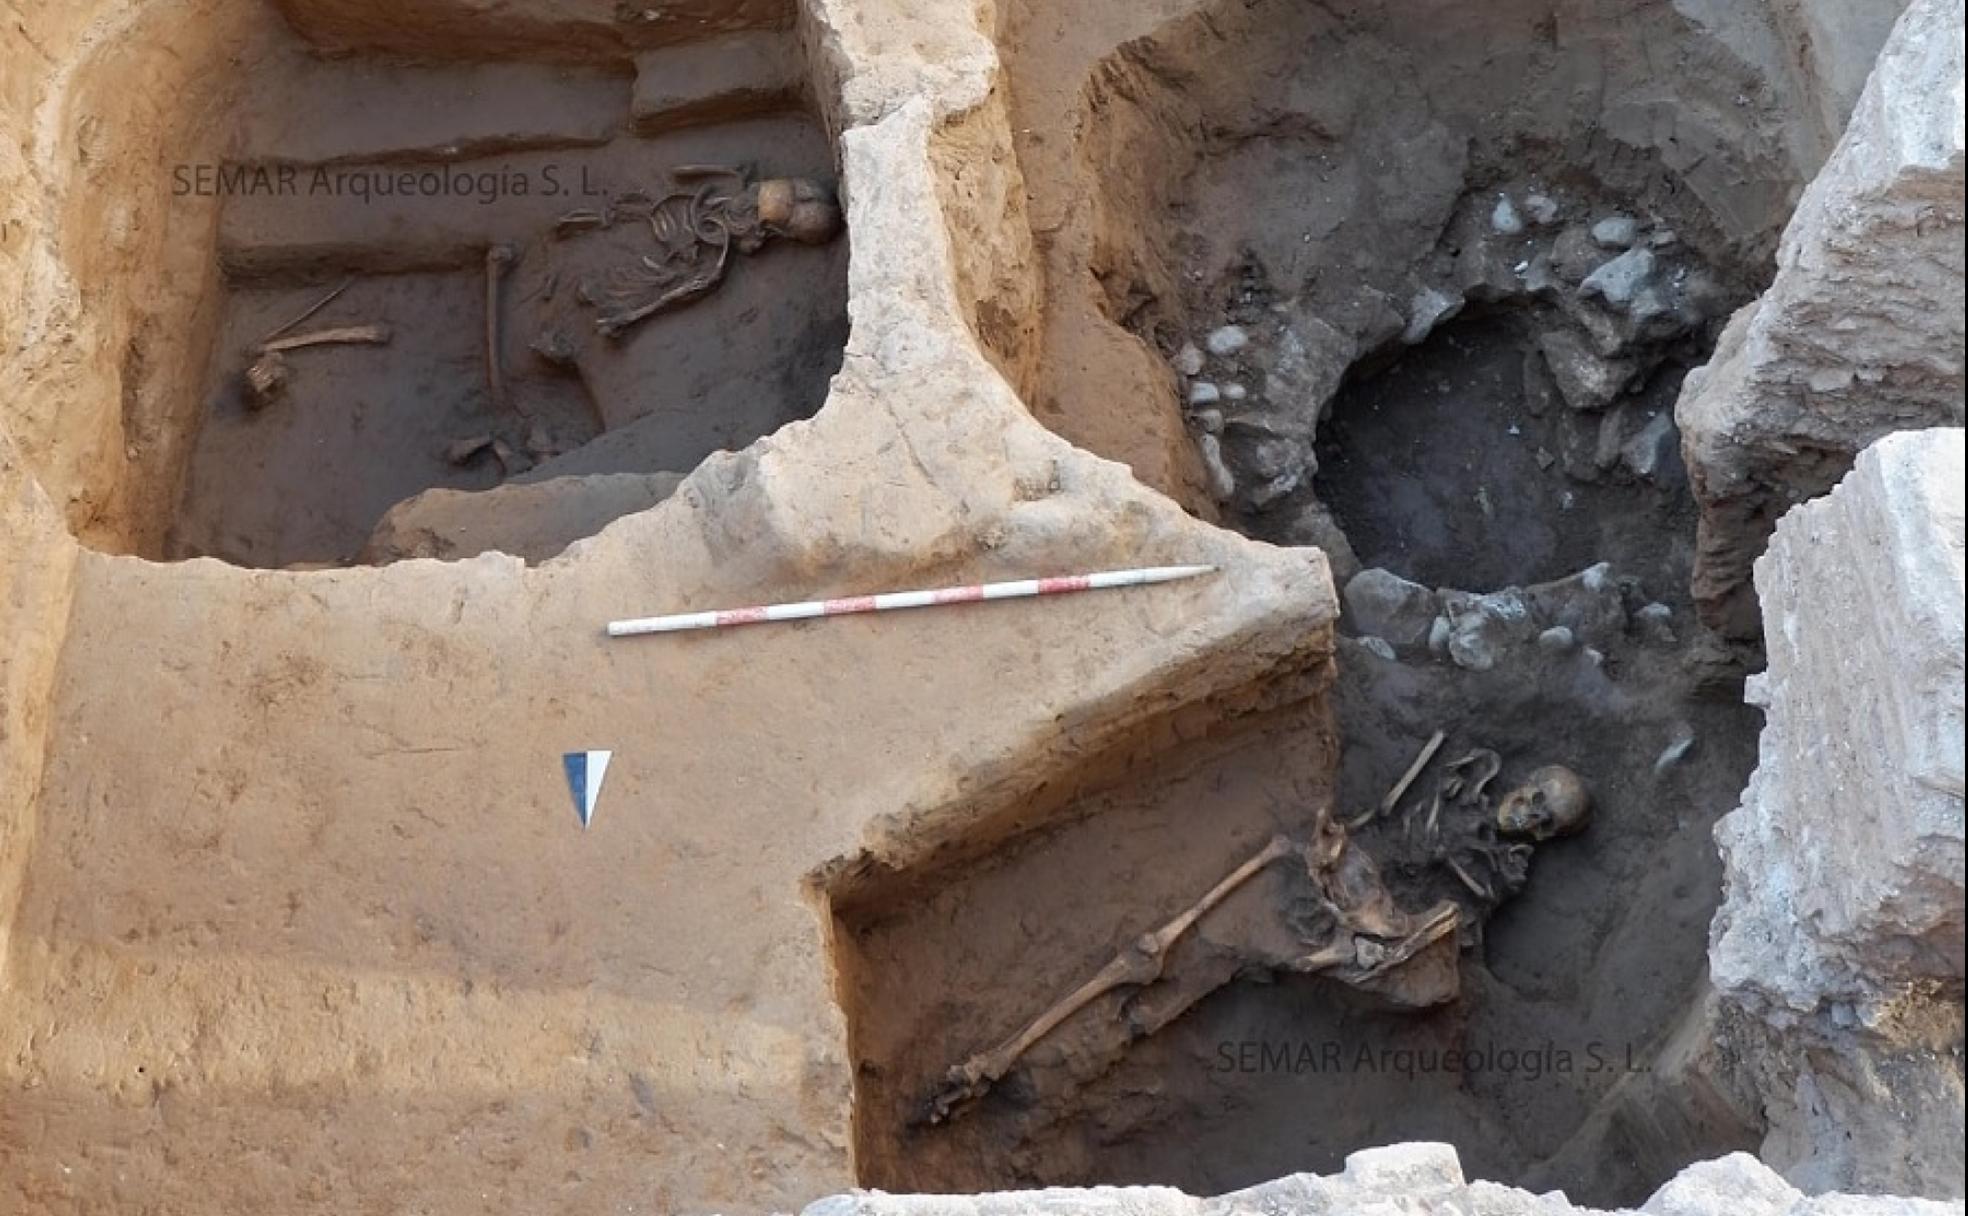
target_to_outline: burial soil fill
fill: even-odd
[[[1758,716],[1741,702],[1740,676],[1757,658],[1705,635],[1689,608],[1694,517],[1671,414],[1682,376],[1705,359],[1723,320],[1759,288],[1796,184],[1778,162],[1770,89],[1678,15],[1601,4],[1527,2],[1389,14],[1376,5],[1223,4],[1165,22],[1137,9],[1020,7],[1008,22],[1014,105],[1051,289],[1040,414],[1083,442],[1171,428],[1193,447],[1209,514],[1254,537],[1327,550],[1347,609],[1326,700],[1281,707],[1173,746],[983,862],[911,877],[840,907],[843,988],[855,1039],[863,1182],[889,1189],[978,1190],[1046,1184],[1163,1183],[1212,1194],[1296,1171],[1333,1171],[1358,1148],[1412,1138],[1453,1142],[1473,1175],[1568,1191],[1579,1203],[1632,1204],[1685,1162],[1756,1144],[1760,1129],[1728,1114],[1650,1129],[1607,1115],[1645,1074],[1698,997],[1721,871],[1710,833],[1754,767]],[[1248,882],[1197,921],[1154,980],[1101,996],[1040,1037],[980,1095],[935,1118],[950,1072],[1011,1037],[1280,834],[1304,841],[1340,822],[1406,915],[1449,901],[1459,908],[1456,994],[1435,1005],[1295,968],[1245,948],[1255,926],[1284,924],[1315,949],[1289,863]],[[1589,826],[1528,848],[1522,875],[1483,838],[1505,794],[1551,764],[1572,770],[1591,794]],[[1437,814],[1437,795],[1493,761],[1497,776],[1481,798]],[[1388,813],[1368,814],[1423,754],[1432,757]],[[1167,991],[1208,991],[1166,1019]]]
[[[735,449],[819,408],[845,340],[845,240],[774,239],[729,253],[713,290],[604,336],[591,298],[649,269],[679,244],[650,208],[667,194],[774,179],[810,181],[831,194],[836,180],[829,142],[805,111],[797,48],[788,35],[758,34],[744,53],[714,64],[690,46],[615,65],[433,64],[320,57],[297,45],[260,64],[240,108],[237,159],[182,170],[183,190],[224,194],[216,249],[228,290],[203,392],[206,402],[170,544],[170,557],[213,556],[248,566],[333,565],[402,555],[366,549],[389,509],[427,489],[485,490],[511,480],[547,486],[527,502],[580,497],[595,474],[685,474],[713,451]],[[276,384],[260,383],[262,342],[344,335],[281,353]],[[706,79],[724,91],[690,99],[664,95]],[[747,64],[770,79],[742,79]]]

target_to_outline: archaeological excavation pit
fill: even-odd
[[[816,117],[803,47],[778,14],[569,25],[538,39],[490,20],[477,30],[384,29],[333,5],[263,6],[239,0],[213,26],[213,71],[173,89],[151,79],[183,144],[163,204],[176,282],[109,306],[134,318],[122,366],[129,462],[115,495],[144,503],[132,527],[101,527],[103,545],[174,559],[207,556],[252,567],[320,567],[503,550],[537,560],[664,496],[710,453],[735,450],[819,409],[845,344],[846,245],[834,152]],[[102,210],[130,209],[159,182],[118,179],[114,147],[104,150]]]
[[[893,1191],[1152,1182],[1212,1195],[1295,1171],[1331,1171],[1362,1145],[1414,1139],[1453,1142],[1472,1173],[1607,1205],[1637,1202],[1686,1162],[1758,1143],[1757,1119],[1719,1104],[1680,1119],[1659,1118],[1646,1078],[1696,1008],[1721,877],[1710,834],[1754,767],[1759,717],[1740,700],[1754,654],[1704,631],[1689,596],[1697,517],[1673,413],[1685,377],[1708,358],[1724,321],[1766,285],[1776,238],[1801,186],[1785,82],[1758,74],[1706,29],[1669,9],[1583,3],[1406,8],[1262,3],[1219,5],[1164,23],[1028,3],[1009,21],[1012,98],[1051,295],[1037,412],[1059,430],[1158,479],[1204,516],[1271,543],[1324,548],[1346,593],[1327,716],[1314,700],[1185,728],[1076,799],[1008,811],[1023,830],[988,857],[856,887],[837,905],[856,1060],[863,1181]],[[1298,853],[1272,862],[1187,926],[1146,973],[1129,953],[1277,836],[1365,855],[1399,917],[1367,935],[1383,970],[1331,963],[1339,862],[1314,895]],[[1569,771],[1590,795],[1590,827],[1541,841],[1497,830],[1497,815],[1553,765]],[[1453,906],[1454,947],[1403,936]]]
[[[1711,1216],[1753,1192],[1772,1215],[1961,1195],[1961,0],[664,0],[23,0],[0,24],[0,1210],[262,1212],[1107,1212],[1633,1209]],[[1059,1185],[1156,1184],[1173,1189],[942,1197]]]

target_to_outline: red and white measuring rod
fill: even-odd
[[[723,628],[732,626],[1042,596],[1171,582],[1215,573],[1217,566],[1191,565],[1111,571],[1069,576],[1000,582],[930,590],[894,592],[862,596],[615,621],[608,624],[608,635],[617,637]]]

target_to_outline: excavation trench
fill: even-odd
[[[161,105],[182,107],[169,164],[153,168],[154,146],[105,155],[113,191],[161,206],[184,277],[211,285],[105,304],[131,328],[121,368],[127,461],[116,483],[87,490],[133,517],[119,525],[102,506],[80,528],[91,543],[171,559],[208,556],[251,567],[313,567],[505,551],[539,561],[623,514],[652,507],[711,452],[736,449],[818,409],[846,342],[846,252],[833,151],[817,120],[803,49],[779,5],[736,6],[718,19],[613,28],[548,11],[460,31],[423,30],[440,5],[381,28],[355,4],[229,2],[213,37],[233,35],[224,69],[194,80],[143,79]],[[92,206],[132,206],[114,192]]]
[[[862,1180],[889,1190],[977,1190],[1041,1184],[1163,1183],[1212,1194],[1296,1171],[1333,1171],[1352,1150],[1408,1138],[1454,1142],[1473,1175],[1566,1191],[1576,1203],[1633,1204],[1685,1162],[1758,1143],[1757,1113],[1722,1102],[1680,1104],[1649,1079],[1698,1003],[1721,872],[1710,833],[1754,767],[1758,720],[1739,695],[1749,655],[1703,633],[1688,600],[1696,518],[1672,416],[1682,377],[1707,358],[1723,320],[1764,286],[1775,238],[1800,184],[1784,82],[1669,7],[1521,1],[1495,6],[1300,5],[1259,0],[1156,21],[1126,6],[1021,6],[1008,21],[1007,65],[1049,298],[1037,412],[1051,424],[1248,536],[1327,551],[1345,606],[1331,687],[1307,701],[1216,727],[1160,752],[982,861],[908,876],[840,906],[843,976],[858,1072]],[[1386,974],[1330,965],[1337,868],[1320,888],[1293,857],[1267,867],[1185,930],[1151,977],[1102,991],[1035,1038],[1018,1033],[1278,836],[1363,854],[1407,927],[1447,903],[1458,924],[1445,981],[1433,952]],[[1542,840],[1510,831],[1514,792],[1557,764],[1590,793],[1589,826]],[[1020,1049],[951,1108],[949,1071],[1006,1042]],[[1368,814],[1422,754],[1433,757],[1385,814]],[[1495,781],[1472,798],[1456,778],[1490,769]],[[1397,938],[1381,932],[1359,950],[1380,960]]]

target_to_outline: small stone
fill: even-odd
[[[1600,247],[1613,250],[1625,250],[1631,248],[1638,238],[1638,223],[1632,216],[1616,214],[1597,221],[1591,228],[1592,239]]]
[[[1656,230],[1647,237],[1647,246],[1657,252],[1669,251],[1679,245],[1679,234],[1670,228],[1662,228]]]
[[[1539,347],[1560,396],[1572,410],[1587,412],[1601,410],[1618,398],[1637,374],[1637,367],[1630,361],[1601,357],[1585,339],[1568,329],[1550,331],[1539,338]]]
[[[1678,445],[1678,435],[1671,412],[1663,408],[1642,429],[1621,446],[1619,463],[1640,480],[1655,481],[1673,459]]]
[[[1600,563],[1568,577],[1531,586],[1525,591],[1541,624],[1568,629],[1575,641],[1588,644],[1603,645],[1625,636],[1628,628],[1628,618],[1621,586],[1609,563]]]
[[[1234,442],[1229,454],[1256,484],[1244,494],[1251,506],[1261,509],[1292,493],[1313,476],[1318,466],[1310,441],[1294,436],[1264,432],[1239,426],[1227,428],[1226,440]]]
[[[1549,628],[1540,633],[1536,642],[1541,648],[1551,651],[1568,651],[1576,645],[1575,635],[1570,628],[1561,625]]]
[[[1512,236],[1523,232],[1524,224],[1521,216],[1508,194],[1502,194],[1499,198],[1492,212],[1491,225],[1494,230],[1501,235]]]
[[[1440,611],[1438,598],[1433,591],[1379,567],[1361,571],[1346,583],[1342,595],[1346,615],[1358,634],[1382,637],[1398,645],[1412,645],[1426,640]]]
[[[1556,462],[1556,457],[1546,448],[1540,446],[1535,453],[1535,459],[1541,470],[1549,470]]]
[[[1217,435],[1206,431],[1197,437],[1196,443],[1208,480],[1208,488],[1214,500],[1220,503],[1229,501],[1236,493],[1236,479],[1224,459],[1220,440]]]
[[[1441,599],[1451,628],[1447,646],[1451,661],[1468,670],[1484,671],[1493,669],[1508,649],[1534,639],[1539,631],[1532,611],[1522,592],[1513,587],[1498,592],[1481,595],[1459,592],[1445,593]]]
[[[1655,274],[1657,262],[1653,252],[1644,248],[1631,249],[1597,268],[1581,283],[1580,292],[1585,299],[1598,299],[1616,310],[1628,309]]]
[[[1418,291],[1410,305],[1409,316],[1402,334],[1402,341],[1409,346],[1419,344],[1443,322],[1460,312],[1464,304],[1464,299],[1431,286]]]
[[[575,363],[577,352],[573,342],[564,333],[554,330],[539,334],[530,345],[530,349],[544,362],[557,367],[570,367]]]
[[[1554,271],[1552,258],[1547,254],[1541,252],[1524,264],[1519,273],[1526,291],[1535,296],[1544,296],[1556,293],[1562,285]]]
[[[1452,634],[1452,628],[1446,616],[1437,616],[1431,624],[1427,641],[1430,652],[1441,656],[1447,653],[1450,638]]]
[[[1244,401],[1248,396],[1248,389],[1241,383],[1230,383],[1222,386],[1222,393],[1225,400],[1236,402]]]
[[[1673,609],[1665,604],[1657,601],[1645,605],[1633,614],[1634,625],[1644,639],[1657,644],[1670,645],[1675,644],[1676,638],[1672,625]]]
[[[1593,242],[1589,229],[1581,225],[1574,225],[1563,230],[1553,243],[1551,251],[1552,266],[1556,273],[1567,282],[1577,284],[1604,260],[1604,252]]]
[[[1184,344],[1172,358],[1171,363],[1176,372],[1185,377],[1193,377],[1201,373],[1204,366],[1204,353],[1194,342]]]
[[[1249,336],[1242,327],[1235,325],[1226,325],[1210,333],[1204,342],[1209,353],[1220,358],[1232,356],[1245,349],[1249,344]]]
[[[1562,208],[1558,201],[1543,193],[1532,193],[1525,198],[1524,210],[1534,224],[1541,226],[1549,226],[1554,224],[1562,217]]]
[[[1397,653],[1393,645],[1386,640],[1376,636],[1367,636],[1359,639],[1361,647],[1369,653],[1385,661],[1392,662],[1397,661]]]
[[[1213,409],[1203,409],[1191,414],[1192,423],[1200,430],[1211,435],[1220,435],[1225,425],[1225,420],[1221,411]]]
[[[1598,668],[1603,667],[1605,656],[1603,652],[1594,647],[1587,647],[1581,653],[1586,662],[1593,667]]]
[[[1188,404],[1193,408],[1207,407],[1218,403],[1222,397],[1219,387],[1214,383],[1206,381],[1199,381],[1191,384],[1188,395]]]
[[[1663,773],[1687,757],[1694,748],[1696,739],[1691,727],[1683,723],[1676,730],[1673,738],[1660,754],[1652,767],[1657,774]]]

